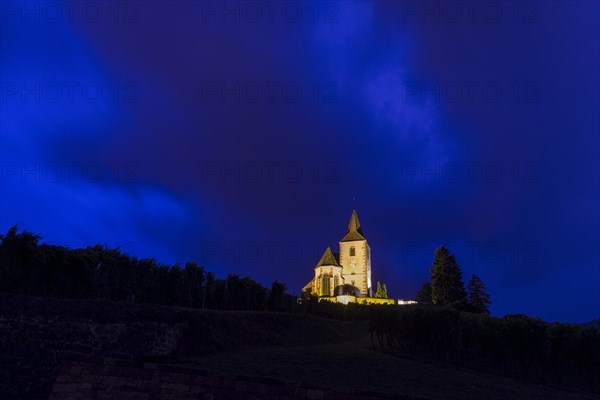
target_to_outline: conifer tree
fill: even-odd
[[[375,297],[378,298],[382,298],[383,294],[383,290],[379,281],[377,283],[377,287]]]
[[[416,300],[418,303],[425,304],[431,304],[432,302],[432,292],[431,283],[427,282],[423,284],[419,290],[416,295]]]
[[[383,284],[382,289],[382,298],[388,299],[387,287],[386,284]]]
[[[285,296],[287,289],[286,285],[280,282],[276,279],[272,284],[271,289],[269,292],[268,301],[269,307],[271,311],[281,311],[284,305]]]
[[[487,292],[484,284],[481,279],[477,276],[473,274],[467,285],[467,301],[473,308],[476,312],[481,313],[489,314],[490,296]]]
[[[450,304],[466,300],[466,295],[463,282],[463,278],[461,270],[454,257],[446,247],[442,246],[436,249],[433,263],[431,271],[431,295],[433,304]]]

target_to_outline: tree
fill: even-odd
[[[473,274],[467,285],[467,299],[468,303],[472,306],[474,310],[479,313],[489,314],[490,296],[487,292],[484,284],[481,279],[477,276]]]
[[[44,284],[43,280],[32,281],[36,273],[40,271],[41,263],[43,256],[40,252],[40,247],[38,243],[42,236],[26,231],[19,233],[17,225],[13,225],[8,231],[6,235],[0,235],[0,287],[4,290],[15,293],[30,294],[35,294],[38,289],[41,289],[40,285]]]
[[[431,287],[432,291],[431,295],[433,304],[450,304],[466,300],[466,295],[462,278],[463,278],[461,270],[454,257],[447,248],[442,246],[436,249],[431,271]]]
[[[285,284],[281,283],[276,279],[272,284],[271,289],[268,296],[268,303],[270,311],[281,311],[284,305],[284,301],[287,289]]]
[[[202,308],[216,308],[216,278],[214,272],[208,272],[206,275],[206,284],[204,288],[203,293]]]
[[[17,226],[12,226],[5,235],[0,233],[0,291],[29,295],[68,298],[90,298],[180,306],[229,310],[264,310],[268,308],[270,299],[272,308],[279,311],[291,311],[296,298],[286,292],[285,284],[276,281],[270,291],[250,277],[241,278],[234,274],[229,274],[226,279],[217,279],[214,273],[206,271],[194,262],[187,262],[183,268],[179,263],[172,266],[160,264],[153,259],[138,259],[123,252],[118,248],[109,248],[100,244],[83,248],[70,249],[66,247],[39,243],[41,236],[25,231],[19,233]]]
[[[183,272],[183,282],[186,292],[187,299],[185,304],[190,307],[198,307],[201,305],[202,289],[205,273],[204,268],[199,266],[194,262],[189,262],[185,264]]]
[[[375,295],[375,298],[380,298],[387,299],[388,297],[386,284],[381,285],[379,281],[377,283],[377,287]]]
[[[416,295],[416,300],[418,303],[425,304],[431,304],[432,302],[432,290],[431,283],[427,282],[423,284],[419,290]]]

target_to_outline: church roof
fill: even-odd
[[[338,252],[333,252],[333,254],[337,262],[340,266],[341,267],[342,267],[340,263],[340,253]]]
[[[340,266],[334,254],[331,250],[330,247],[328,247],[319,261],[316,267],[316,268],[322,266]]]
[[[353,209],[348,226],[348,229],[345,235],[341,240],[341,242],[354,241],[361,240],[365,240],[364,234],[361,227],[356,211]]]
[[[302,291],[303,292],[309,290],[311,290],[313,281],[314,279],[310,281],[302,288],[301,292]]]

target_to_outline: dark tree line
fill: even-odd
[[[570,324],[550,324],[521,315],[510,315],[503,318],[489,317],[488,313],[489,297],[481,280],[474,275],[464,289],[460,268],[447,249],[438,249],[433,265],[431,282],[423,285],[416,298],[421,304],[412,306],[344,304],[332,303],[313,297],[299,299],[287,293],[287,287],[276,279],[269,289],[251,278],[232,274],[221,280],[194,262],[183,265],[162,265],[151,259],[138,259],[115,249],[110,249],[100,245],[77,249],[39,243],[40,236],[13,227],[4,235],[0,235],[0,292],[37,296],[83,299],[103,299],[217,310],[271,311],[305,313],[343,320],[368,320],[374,347],[386,348],[392,351],[456,366],[475,368],[531,380],[550,382],[562,385],[585,384],[595,391],[600,381],[600,331],[596,328]]]
[[[112,249],[99,245],[78,249],[39,243],[41,237],[28,231],[18,232],[17,227],[13,225],[5,235],[0,235],[0,291],[18,294],[62,298],[90,298],[222,310],[256,310],[291,311],[296,305],[296,297],[288,294],[286,286],[277,280],[268,288],[248,277],[230,274],[223,280],[192,261],[183,265],[163,265],[152,259],[138,259],[122,252],[118,248]]]
[[[600,331],[594,327],[575,324],[549,323],[520,314],[500,318],[464,311],[458,306],[414,305],[399,307],[380,305],[372,305],[369,310],[371,339],[374,347],[459,368],[467,367],[514,377],[518,379],[566,386],[587,388],[592,391],[597,391],[600,384]]]
[[[477,276],[473,274],[467,284],[466,290],[463,281],[463,275],[459,265],[454,257],[447,248],[442,246],[436,249],[434,256],[434,260],[432,264],[430,282],[426,282],[419,290],[416,295],[417,302],[424,304],[451,305],[449,304],[459,305],[464,309],[472,312],[489,314],[490,297],[482,280]]]
[[[367,307],[356,304],[345,305],[321,301],[315,297],[300,298],[288,293],[286,285],[276,280],[268,288],[248,277],[230,274],[222,280],[192,261],[183,265],[163,265],[152,259],[138,259],[122,252],[118,248],[112,249],[99,245],[78,249],[39,243],[41,236],[25,231],[19,232],[14,225],[5,235],[0,235],[0,292],[46,297],[84,299],[102,299],[216,310],[266,311],[308,313],[327,318],[343,320],[364,320],[368,318]]]

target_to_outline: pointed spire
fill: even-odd
[[[328,266],[332,265],[333,266],[339,266],[339,264],[330,248],[331,247],[328,247],[319,261],[316,267],[324,266],[324,265]]]
[[[348,232],[357,232],[360,228],[360,223],[355,209],[353,209],[350,219],[348,227]]]
[[[365,240],[356,210],[353,209],[348,226],[348,229],[344,237],[341,241],[343,242],[346,241]]]

